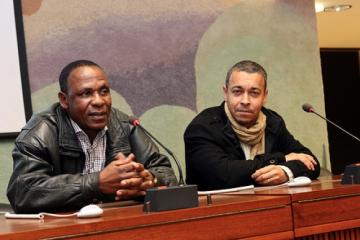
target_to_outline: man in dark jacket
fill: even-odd
[[[52,212],[73,210],[78,209],[88,204],[134,198],[145,195],[145,190],[156,185],[176,185],[177,181],[168,159],[160,154],[155,144],[146,136],[142,130],[129,124],[129,116],[110,106],[112,104],[108,79],[102,68],[95,63],[85,60],[79,60],[69,64],[62,70],[59,80],[61,90],[58,95],[59,101],[48,110],[33,116],[23,129],[15,142],[15,147],[13,151],[14,170],[8,185],[7,196],[15,212],[20,213],[34,213],[44,211]]]
[[[186,158],[187,183],[198,185],[199,190],[209,190],[227,188],[253,184],[262,185],[274,185],[283,183],[299,176],[308,176],[313,179],[319,176],[320,168],[317,160],[313,154],[289,133],[282,118],[275,112],[264,107],[268,92],[266,84],[267,75],[263,67],[253,61],[242,61],[234,65],[228,72],[225,84],[223,88],[225,101],[219,106],[206,109],[193,119],[187,128],[184,135]]]

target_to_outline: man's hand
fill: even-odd
[[[153,177],[151,173],[147,170],[145,170],[143,165],[139,163],[134,162],[135,158],[134,154],[130,154],[127,158],[122,153],[118,153],[114,160],[100,172],[99,181],[99,187],[102,192],[106,194],[116,194],[115,200],[126,199],[138,196],[145,195],[145,191],[146,189],[154,186]]]
[[[134,162],[135,156],[131,153],[127,158],[120,152],[116,157],[114,161],[113,161],[100,172],[99,179],[99,187],[102,192],[106,194],[111,194],[115,193],[118,189],[122,187],[127,184],[122,183],[122,180],[136,178],[140,177],[137,170],[143,166],[141,164]]]
[[[154,181],[154,177],[151,172],[147,170],[143,170],[143,171],[139,173],[143,180],[142,184],[140,185],[140,189],[146,190],[147,189],[153,187],[155,183]]]
[[[270,165],[259,169],[253,173],[251,177],[252,177],[255,182],[261,185],[274,185],[281,184],[287,181],[288,181],[288,177],[281,167],[277,165]]]
[[[317,163],[314,158],[310,155],[302,153],[291,153],[285,156],[286,161],[298,160],[302,162],[308,169],[314,171],[315,169],[315,165],[317,165]]]
[[[115,200],[119,200],[126,199],[137,196],[144,196],[145,194],[145,190],[154,186],[154,178],[152,174],[147,170],[143,170],[139,172],[138,171],[139,176],[138,178],[134,178],[123,180],[121,181],[122,187],[122,188],[116,191],[116,195]]]

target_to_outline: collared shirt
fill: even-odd
[[[242,142],[240,142],[241,147],[245,155],[245,159],[249,160],[253,160],[250,158],[251,146]]]
[[[101,171],[104,167],[106,159],[106,137],[107,125],[105,128],[98,132],[92,145],[89,138],[85,132],[79,127],[77,123],[70,119],[72,126],[84,152],[86,157],[85,164],[83,171],[84,174],[92,173]]]

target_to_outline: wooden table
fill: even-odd
[[[104,214],[101,218],[85,219],[79,219],[75,217],[63,219],[47,217],[42,221],[36,220],[10,220],[0,216],[0,239],[37,239],[41,238],[54,239],[180,239],[290,239],[360,239],[360,185],[341,185],[340,180],[330,177],[314,181],[310,186],[293,188],[285,187],[266,187],[229,194],[211,196],[212,204],[208,206],[206,197],[199,197],[200,207],[152,213],[144,213],[140,204],[127,205],[123,203],[107,204],[103,206]]]
[[[292,208],[294,229],[294,238],[305,239],[360,239],[360,185],[341,185],[339,177],[325,177],[312,182],[311,186],[288,188],[290,187],[263,188],[255,189],[255,195],[290,196],[292,204]],[[247,194],[254,194],[253,191],[248,191]]]
[[[10,219],[0,218],[0,239],[38,239],[42,238],[53,239],[176,239],[269,239],[293,239],[293,229],[290,198],[288,195],[278,196],[265,195],[259,196],[253,194],[243,196],[221,195],[212,197],[212,204],[208,205],[205,197],[199,197],[200,207],[153,213],[144,213],[140,204],[129,206],[118,206],[108,205],[104,206],[104,214],[101,218],[79,219],[75,217],[67,218],[59,218],[47,217],[42,221],[38,220]]]

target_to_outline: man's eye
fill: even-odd
[[[86,91],[81,93],[81,97],[87,97],[91,96],[91,92],[90,91]]]
[[[101,89],[100,94],[104,96],[107,95],[109,95],[107,94],[111,91],[109,89],[105,88],[103,89]]]
[[[242,93],[242,91],[240,90],[233,90],[232,93],[236,95],[238,95]]]
[[[256,97],[260,95],[260,92],[256,91],[252,91],[254,92],[250,92],[250,95],[254,97]]]

